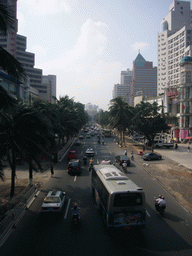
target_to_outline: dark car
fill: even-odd
[[[74,160],[70,160],[68,164],[68,173],[70,174],[77,175],[81,174],[81,161],[78,159],[72,159]]]
[[[119,155],[115,157],[115,162],[116,162],[121,165],[125,162],[126,162],[128,167],[130,164],[130,159],[125,155]]]
[[[83,135],[81,135],[80,134],[79,139],[84,139]]]
[[[162,156],[158,154],[150,152],[149,153],[145,153],[141,158],[144,160],[150,160],[148,161],[153,160],[161,160],[162,158]]]
[[[80,140],[75,140],[74,145],[76,146],[80,146],[81,144]]]

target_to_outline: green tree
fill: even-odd
[[[11,114],[4,111],[0,111],[0,143],[2,150],[7,157],[10,166],[12,171],[11,184],[11,188],[10,197],[14,196],[15,183],[16,167],[16,157],[19,155],[23,155],[27,156],[26,160],[29,164],[29,172],[30,182],[32,179],[32,159],[40,166],[38,161],[37,156],[40,152],[45,151],[46,144],[49,138],[50,134],[48,128],[47,119],[45,120],[38,112],[34,111],[32,107],[24,105],[20,106],[19,105],[15,108],[15,112]]]
[[[141,103],[136,105],[135,110],[135,115],[133,119],[132,118],[132,123],[135,131],[136,131],[144,135],[151,145],[153,145],[154,139],[156,135],[156,133],[166,130],[170,129],[167,125],[165,116],[160,113],[160,110],[161,106],[160,106],[155,102],[152,104],[145,102],[142,101]]]
[[[125,131],[126,129],[129,125],[132,118],[133,114],[130,107],[129,106],[123,99],[121,96],[115,98],[110,101],[111,106],[109,108],[109,113],[111,118],[110,120],[110,124],[113,128],[117,128],[120,133],[120,142],[122,145],[122,142],[125,143]]]

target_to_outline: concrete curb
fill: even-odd
[[[15,207],[6,213],[6,216],[0,224],[0,247],[1,247],[8,237],[11,232],[13,228],[15,228],[17,224],[26,211],[33,201],[38,192],[37,188],[36,190],[33,184],[30,189],[23,195],[21,199],[15,206]]]

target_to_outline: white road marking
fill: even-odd
[[[65,220],[67,217],[68,212],[71,200],[71,197],[68,201],[67,207],[66,210],[64,217]]]
[[[146,213],[148,217],[151,217],[148,211],[146,209]]]
[[[74,183],[76,181],[77,177],[76,175],[74,178]]]

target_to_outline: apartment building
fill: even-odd
[[[166,98],[166,105],[168,114],[168,121],[172,128],[173,137],[177,140],[183,140],[187,134],[190,134],[192,125],[191,123],[190,114],[191,104],[189,99],[192,92],[189,84],[184,83],[184,76],[188,76],[188,81],[191,74],[189,70],[192,66],[189,60],[184,57],[188,56],[192,56],[191,46],[192,44],[192,12],[189,1],[178,1],[174,0],[169,8],[169,12],[166,17],[162,20],[161,25],[162,30],[158,35],[158,60],[157,83],[157,94],[159,95],[164,94]],[[188,68],[188,71],[184,70]],[[185,97],[185,100],[182,98]]]

